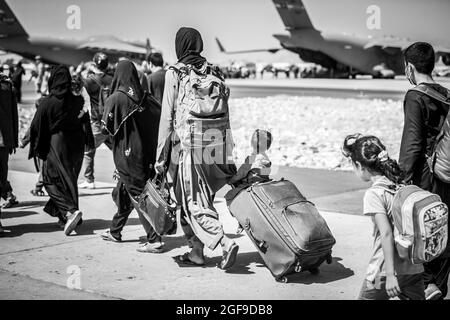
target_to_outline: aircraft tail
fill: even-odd
[[[225,53],[226,51],[224,47],[217,37],[215,39],[221,53]]]
[[[272,0],[287,30],[302,29],[315,29],[303,4],[302,0]]]
[[[20,23],[8,4],[7,4],[5,0],[0,0],[0,38],[10,37],[15,36],[28,36],[28,34]]]

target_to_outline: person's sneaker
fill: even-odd
[[[64,228],[64,232],[67,236],[70,235],[71,232],[74,231],[77,226],[80,219],[81,219],[82,215],[81,211],[78,210],[73,213],[68,215],[67,216],[67,221]]]
[[[7,197],[5,202],[2,207],[6,209],[9,208],[13,207],[13,206],[18,204],[17,198],[14,194],[10,193],[9,193]]]
[[[164,243],[160,242],[150,243],[148,242],[140,246],[136,249],[138,252],[145,253],[162,253],[163,251],[163,249]]]
[[[84,189],[95,189],[95,182],[91,182],[85,181],[77,186],[79,187],[77,188]]]
[[[441,291],[434,283],[431,283],[426,287],[425,292],[425,299],[428,300],[437,300],[442,296],[442,292]]]
[[[103,240],[108,241],[116,242],[120,242],[122,241],[120,237],[119,239],[116,238],[112,235],[111,234],[109,230],[106,231],[100,235]]]

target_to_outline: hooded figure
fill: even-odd
[[[178,102],[179,91],[184,96],[184,92],[180,85],[179,70],[184,69],[194,69],[195,73],[201,75],[218,68],[212,68],[201,54],[203,47],[203,42],[200,34],[196,29],[183,27],[176,33],[175,46],[178,62],[166,72],[158,146],[156,170],[162,174],[165,166],[169,166],[169,171],[174,177],[174,187],[178,203],[182,204],[181,225],[192,251],[176,257],[176,262],[181,265],[202,266],[205,260],[203,250],[205,245],[212,251],[220,244],[224,255],[218,266],[223,269],[228,269],[234,264],[238,249],[237,244],[226,236],[216,210],[213,205],[215,193],[226,184],[236,172],[235,164],[217,161],[211,157],[209,146],[205,145],[202,134],[194,133],[195,128],[207,128],[209,119],[202,120],[197,118],[192,126],[187,104]],[[219,150],[218,154],[229,155],[228,143],[222,143],[217,148],[228,148]],[[188,137],[192,138],[189,146],[183,143],[176,143],[177,137]],[[222,119],[225,125],[229,130],[229,118],[227,113]],[[194,137],[200,137],[197,141]]]
[[[121,241],[121,232],[127,221],[129,215],[133,209],[133,203],[131,197],[136,198],[141,194],[147,181],[154,173],[153,167],[156,156],[157,138],[161,107],[158,102],[142,90],[136,68],[132,62],[125,60],[119,62],[113,78],[111,94],[106,101],[102,122],[105,131],[112,136],[113,144],[112,148],[114,161],[119,178],[117,185],[114,189],[112,195],[118,209],[113,218],[110,229],[101,235],[104,240]],[[161,237],[157,235],[149,223],[138,210],[140,220],[147,234],[147,242],[137,251],[157,253],[162,252]]]
[[[68,68],[64,66],[58,66],[52,71],[49,81],[49,96],[40,99],[39,106],[32,121],[30,129],[30,152],[29,157],[37,157],[44,160],[42,168],[43,182],[50,199],[43,210],[51,215],[59,218],[60,224],[64,224],[64,232],[69,235],[81,221],[82,214],[78,207],[78,196],[77,179],[81,169],[86,138],[87,134],[93,135],[91,131],[86,132],[84,127],[89,126],[89,117],[87,113],[82,118],[78,117],[83,107],[84,101],[81,96],[74,96],[70,91],[71,78]]]

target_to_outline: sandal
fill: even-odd
[[[239,247],[236,243],[233,243],[230,247],[228,251],[224,251],[222,259],[219,263],[218,266],[220,269],[225,270],[230,269],[234,264],[235,263]]]
[[[178,263],[180,267],[185,266],[204,266],[204,262],[200,264],[193,261],[189,258],[189,252],[185,252],[187,253],[173,257],[176,263]]]

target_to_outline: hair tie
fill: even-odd
[[[386,150],[384,150],[380,152],[377,157],[380,161],[380,162],[384,162],[388,160],[389,158],[389,156]]]

